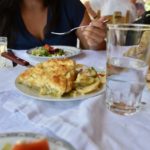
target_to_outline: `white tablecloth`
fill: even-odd
[[[150,128],[150,114],[149,99],[150,93],[146,89],[143,95],[143,101],[147,102],[147,106],[139,113],[135,115],[126,117],[115,114],[109,111],[105,107],[105,92],[98,96],[86,99],[86,100],[70,102],[50,102],[38,101],[29,97],[25,96],[18,92],[14,85],[14,81],[17,75],[26,68],[21,66],[18,66],[14,68],[4,68],[0,70],[0,132],[24,131],[33,132],[39,132],[48,136],[56,136],[60,138],[64,139],[70,143],[78,150],[149,150]],[[81,63],[98,68],[105,68],[105,52],[92,51],[88,50],[89,51],[83,51],[82,54],[73,58],[79,63]],[[21,56],[27,60],[32,60],[22,51],[17,51],[17,55]],[[32,61],[32,65],[37,62]]]

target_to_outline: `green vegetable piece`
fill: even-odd
[[[12,145],[8,143],[7,143],[3,146],[2,150],[11,150],[12,149]]]

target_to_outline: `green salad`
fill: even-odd
[[[37,56],[45,56],[49,57],[58,56],[63,56],[65,53],[63,49],[55,48],[47,44],[45,44],[45,45],[36,49],[31,51],[31,54]]]
[[[12,145],[8,143],[4,144],[4,145],[2,149],[3,150],[11,150],[12,149]]]

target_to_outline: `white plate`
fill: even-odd
[[[103,91],[104,93],[105,86],[103,85],[98,91],[90,93],[90,94],[75,96],[77,97],[60,97],[62,98],[53,97],[49,95],[39,95],[38,91],[35,90],[24,85],[18,83],[16,79],[15,84],[16,88],[23,94],[26,96],[28,96],[37,100],[52,101],[72,101],[81,100],[96,96],[102,94]]]
[[[38,47],[31,49],[30,49],[26,51],[29,56],[34,59],[40,61],[45,61],[49,59],[60,58],[67,58],[75,56],[81,53],[81,50],[75,47],[67,46],[58,46],[54,45],[54,47],[52,44],[52,47],[57,48],[63,49],[65,53],[63,56],[51,56],[53,57],[47,56],[36,56],[31,54],[31,52],[37,49]]]
[[[4,145],[4,144],[9,143],[13,145],[14,144],[18,141],[29,140],[37,139],[42,138],[43,138],[45,137],[40,134],[32,133],[27,133],[21,132],[19,133],[8,133],[0,134],[0,150],[2,150],[2,149]],[[62,140],[59,140],[51,137],[49,138],[48,136],[47,140],[48,138],[50,150],[75,150],[71,145],[66,142]]]

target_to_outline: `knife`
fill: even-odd
[[[20,65],[29,67],[33,67],[30,63],[16,56],[13,52],[9,50],[9,51],[1,53],[1,56],[10,60],[15,63]]]

